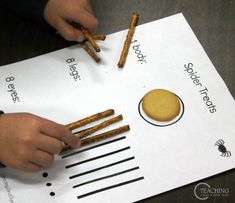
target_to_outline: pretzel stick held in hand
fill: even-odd
[[[106,38],[106,36],[102,34],[95,34],[97,35],[93,35],[92,38],[95,40],[100,40],[104,41]]]
[[[118,135],[127,131],[129,131],[130,128],[129,125],[127,125],[120,127],[103,133],[101,133],[95,136],[91,137],[81,140],[81,146],[87,145],[93,143],[100,141],[104,139],[112,137]]]
[[[121,68],[124,66],[127,56],[131,42],[134,34],[135,28],[137,25],[139,17],[139,14],[137,13],[133,13],[132,16],[131,22],[129,28],[128,34],[127,34],[123,49],[118,63],[118,67]]]
[[[69,124],[65,126],[70,130],[73,130],[74,129],[85,125],[98,120],[114,114],[114,110],[112,109],[108,109],[108,110],[92,115],[85,118]]]
[[[84,137],[86,137],[97,131],[106,127],[112,124],[120,121],[123,119],[122,115],[118,115],[118,116],[108,119],[96,125],[80,131],[73,134],[78,137],[77,138],[81,140],[81,146],[86,145],[103,140],[104,139],[120,134],[129,130],[130,129],[129,125],[127,125],[108,131],[101,133],[97,135],[91,136],[87,138]],[[108,116],[110,116],[114,114],[114,110],[112,109],[108,109],[108,110],[101,112],[95,114],[74,122],[67,125],[66,126],[69,130],[73,130],[77,128],[81,127],[104,118]],[[71,147],[70,146],[66,144],[63,148],[61,152],[62,153],[66,151],[71,149]]]
[[[100,52],[100,47],[97,45],[92,36],[88,31],[89,30],[84,29],[86,28],[81,27],[81,30],[83,34],[85,37],[96,51],[96,52]]]
[[[122,115],[118,115],[120,116],[117,116],[108,120],[104,121],[101,123],[88,129],[81,132],[80,132],[73,134],[77,136],[81,139],[89,135],[90,135],[95,132],[112,124],[118,122],[123,119]]]
[[[104,139],[112,137],[123,133],[130,130],[130,129],[129,125],[125,125],[115,129],[102,133],[99,134],[88,138],[84,139],[81,140],[81,146],[87,145],[97,142],[102,141]],[[60,153],[62,153],[67,151],[71,149],[72,149],[69,145],[65,145]]]

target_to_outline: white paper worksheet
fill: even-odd
[[[62,124],[66,124],[107,109],[115,109],[115,115],[123,114],[123,120],[100,131],[106,131],[126,124],[130,124],[130,131],[94,144],[71,151],[57,157],[55,162],[52,166],[37,173],[26,173],[8,168],[0,169],[0,202],[26,203],[31,202],[37,203],[48,202],[57,203],[96,202],[109,203],[132,202],[156,195],[225,171],[235,167],[235,106],[235,102],[222,79],[219,75],[182,14],[178,14],[166,18],[138,26],[134,35],[125,66],[121,69],[116,66],[127,34],[127,30],[108,35],[105,41],[98,42],[102,51],[98,54],[102,60],[99,64],[93,61],[87,53],[77,45],[20,62],[0,67],[0,106],[6,112],[30,112]],[[144,95],[154,89],[166,89],[174,93],[178,98],[181,104],[181,110],[179,116],[170,122],[157,122],[148,118],[143,111],[141,102]]]

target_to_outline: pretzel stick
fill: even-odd
[[[84,29],[86,28],[81,27],[81,30],[86,39],[89,41],[92,46],[96,51],[96,52],[100,52],[100,48],[99,47],[94,40],[91,35],[88,31],[89,30]]]
[[[87,145],[93,143],[100,141],[104,139],[112,137],[118,135],[127,131],[130,129],[129,125],[127,125],[120,127],[103,133],[97,134],[99,135],[94,136],[81,140],[81,146]]]
[[[89,49],[89,47],[84,41],[82,44],[82,48],[94,59],[97,63],[101,60],[95,53],[90,47]]]
[[[121,68],[124,66],[127,56],[131,42],[132,39],[134,34],[135,28],[138,22],[139,16],[139,14],[137,13],[133,13],[132,16],[131,22],[129,28],[123,48],[118,64],[118,67]]]
[[[89,135],[90,135],[95,132],[112,124],[118,122],[123,119],[122,115],[118,115],[120,116],[117,116],[108,120],[105,121],[99,124],[88,129],[81,132],[80,132],[73,134],[77,136],[81,139]]]
[[[95,136],[91,137],[81,140],[81,146],[82,146],[94,143],[102,140],[108,138],[118,135],[127,131],[130,129],[129,125],[126,125],[121,127],[102,133],[101,133]],[[69,145],[65,145],[60,153],[62,153],[68,150],[72,149]]]
[[[97,35],[93,35],[92,38],[95,40],[100,40],[104,41],[106,38],[106,36],[102,34],[95,34]]]
[[[112,109],[108,109],[108,110],[101,112],[98,113],[87,117],[83,119],[77,121],[66,125],[66,126],[69,130],[73,130],[74,129],[85,125],[98,120],[114,114],[114,110]]]

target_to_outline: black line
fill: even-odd
[[[62,159],[75,155],[81,153],[85,151],[87,151],[91,149],[92,149],[108,144],[121,140],[127,138],[124,136],[122,137],[121,137],[105,142],[89,147],[75,152],[71,153],[61,156]]]
[[[72,187],[75,188],[91,183],[101,180],[109,178],[120,175],[126,173],[139,169],[139,167],[136,167],[132,168],[122,171],[109,175],[105,176],[95,179],[81,183],[74,186]]]
[[[103,154],[99,156],[94,157],[89,159],[86,159],[86,160],[75,163],[65,166],[66,169],[69,168],[79,165],[83,164],[84,163],[85,163],[98,159],[108,156],[124,151],[130,149],[129,145],[128,147],[122,148],[118,150],[113,151],[105,154]]]
[[[103,191],[111,189],[122,186],[128,184],[138,181],[145,179],[143,178],[145,177],[140,177],[138,178],[129,180],[129,181],[122,182],[117,184],[106,187],[96,190],[92,191],[93,192],[86,193],[82,195],[76,197],[79,199],[95,194]]]
[[[116,162],[110,163],[112,164],[105,165],[101,167],[94,169],[78,174],[74,175],[69,177],[69,179],[71,179],[84,175],[100,170],[106,168],[119,164],[124,162],[129,161],[134,159],[134,155],[133,157],[130,157]]]

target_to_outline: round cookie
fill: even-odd
[[[154,89],[146,94],[143,98],[142,103],[142,108],[146,115],[153,119],[157,121],[169,121],[176,117],[180,112],[180,104],[179,100],[176,95],[171,92],[167,90],[161,89]]]

